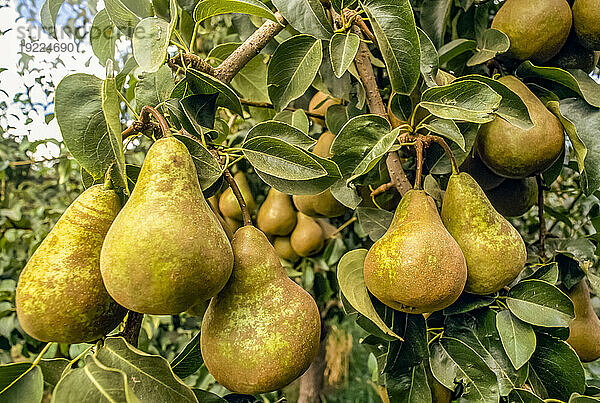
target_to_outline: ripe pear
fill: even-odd
[[[489,123],[482,125],[479,131],[476,142],[478,154],[483,162],[496,174],[505,177],[518,179],[542,172],[551,166],[561,154],[565,141],[564,131],[560,122],[527,87],[527,86],[514,76],[504,76],[498,80],[504,84],[521,97],[527,107],[534,126],[528,130],[521,129],[498,117]]]
[[[239,203],[231,188],[229,186],[221,195],[219,199],[219,208],[224,217],[234,219],[241,222],[243,218]],[[245,175],[243,172],[239,172],[234,175],[234,180],[238,186],[247,207],[251,214],[256,210],[256,204],[251,192],[250,188]]]
[[[497,187],[486,191],[485,192],[490,201],[496,210],[505,217],[515,217],[523,215],[528,211],[537,203],[538,195],[537,182],[533,176],[528,178],[515,180],[511,179],[507,179]]]
[[[298,255],[304,257],[313,255],[321,251],[324,245],[324,233],[322,227],[312,218],[298,211],[297,216],[297,223],[290,237],[290,242],[293,249]]]
[[[101,254],[101,272],[108,291],[115,300],[127,308],[137,312],[151,314],[176,314],[186,310],[196,303],[209,299],[222,289],[230,276],[233,265],[233,253],[225,232],[203,196],[192,158],[184,144],[170,135],[155,142],[148,151],[135,187],[128,201],[115,220],[106,237]]]
[[[468,276],[465,291],[475,294],[488,294],[496,292],[514,280],[524,267],[527,256],[525,244],[517,230],[500,214],[496,211],[477,182],[468,173],[451,174],[442,204],[441,215],[443,223],[460,246],[466,259],[468,271]]]
[[[509,37],[510,41],[509,54],[519,60],[530,60],[535,63],[542,63],[549,60],[558,53],[565,43],[569,34],[572,23],[572,15],[570,6],[566,0],[506,0],[493,19],[491,27],[501,31]]]
[[[293,200],[294,204],[298,210],[311,217],[325,217],[330,218],[339,216],[345,214],[346,207],[342,204],[334,197],[329,189],[315,195],[294,195]],[[330,149],[335,137],[331,132],[324,132],[319,138],[313,149],[314,154],[324,158],[328,158],[332,156]]]
[[[309,106],[308,111],[312,113],[319,114],[324,116],[326,113],[328,108],[333,105],[340,104],[341,102],[340,100],[335,98],[330,95],[320,91],[318,91],[311,99],[309,102]],[[310,117],[313,122],[322,126],[325,126],[325,122],[322,118]]]
[[[469,154],[461,165],[460,170],[461,172],[465,172],[471,175],[484,190],[489,190],[499,186],[506,178],[497,175],[493,172],[484,164],[476,153],[473,155]]]
[[[261,231],[251,226],[244,226],[237,231],[232,242],[235,259],[235,264],[230,280],[222,291],[212,299],[202,321],[201,336],[201,352],[208,370],[221,385],[234,392],[248,394],[264,393],[282,388],[302,374],[314,359],[319,347],[321,323],[318,309],[312,297],[298,285],[288,278],[274,249]]]
[[[257,220],[257,227],[267,234],[273,235],[284,236],[289,235],[295,227],[297,219],[295,210],[294,210],[290,196],[275,189],[271,188],[265,200],[258,211]]]
[[[390,226],[385,234],[368,251],[364,264],[364,280],[369,291],[383,303],[397,310],[415,314],[440,310],[452,304],[459,296],[463,290],[467,276],[466,262],[460,247],[443,225],[433,199],[422,190],[411,190],[404,195],[397,208]]]
[[[224,222],[227,228],[225,233],[231,233],[232,235],[242,226],[242,222],[231,218],[229,217],[224,217]]]
[[[290,237],[276,237],[273,244],[275,250],[279,257],[289,261],[293,263],[300,259],[300,257],[294,250],[291,245]]]
[[[599,20],[600,0],[575,0],[572,10],[573,16],[573,24],[578,38],[581,44],[585,47],[592,50],[600,50],[600,31]]]
[[[95,185],[83,192],[67,209],[34,253],[21,273],[16,292],[16,308],[19,321],[24,331],[38,340],[65,343],[77,343],[94,341],[105,335],[117,326],[125,316],[126,310],[115,302],[108,293],[102,281],[100,270],[100,253],[104,239],[121,206],[118,196],[114,190],[107,189],[102,185]]]
[[[581,45],[577,38],[574,34],[571,34],[560,52],[547,63],[550,66],[558,67],[562,69],[580,69],[589,74],[593,71],[596,64],[596,56],[593,50],[588,49]]]
[[[578,355],[581,361],[586,362],[594,361],[600,357],[600,320],[594,311],[591,302],[589,289],[585,279],[583,279],[572,288],[568,293],[574,305],[575,311],[575,317],[569,325],[570,333],[567,342],[571,345]]]

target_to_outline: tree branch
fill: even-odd
[[[140,114],[140,120],[144,125],[148,125],[150,122],[150,115],[154,116],[154,118],[158,121],[163,137],[169,135],[170,131],[169,127],[164,117],[154,108],[150,106],[146,105],[147,106],[142,107]]]
[[[542,175],[537,173],[536,178],[538,193],[538,207],[539,229],[539,239],[538,248],[540,257],[544,262],[546,258],[545,249],[546,225],[544,215],[544,187]]]
[[[200,57],[196,55],[189,53],[180,53],[174,57],[167,59],[167,65],[173,69],[184,68],[189,67],[203,72],[213,76],[215,75],[215,70],[210,64]]]
[[[143,318],[143,314],[132,311],[128,311],[127,320],[125,324],[125,327],[121,334],[127,342],[137,348],[139,335]]]

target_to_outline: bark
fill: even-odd
[[[321,339],[318,353],[308,370],[304,373],[300,379],[300,387],[298,403],[321,403],[321,394],[323,389],[324,373],[326,366],[326,350],[328,330],[327,326],[323,324]]]

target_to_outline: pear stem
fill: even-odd
[[[416,173],[414,189],[422,189],[422,181],[423,163],[424,145],[422,139],[417,139],[415,146],[416,154]]]
[[[114,163],[112,163],[108,168],[105,174],[103,187],[107,190],[114,189],[114,185],[112,181],[112,170]]]
[[[164,138],[170,134],[170,130],[168,125],[164,117],[154,108],[150,106],[146,105],[142,109],[140,113],[140,121],[145,124],[150,123],[149,118],[150,115],[154,116],[158,122]]]
[[[250,213],[245,201],[238,186],[226,165],[223,161],[221,156],[218,154],[217,150],[211,149],[210,151],[222,167],[224,176],[226,180],[230,186],[234,195],[239,203],[243,218],[243,222],[245,226],[251,226],[253,225]]]
[[[128,311],[127,320],[125,324],[125,327],[121,334],[127,342],[137,348],[139,335],[143,318],[143,314],[132,311]]]
[[[540,257],[542,261],[546,261],[545,247],[546,225],[544,214],[544,188],[543,179],[541,174],[537,174],[536,178],[538,193],[538,207],[539,229],[539,236],[538,251]]]
[[[459,172],[458,165],[456,160],[454,154],[449,146],[444,139],[436,135],[428,134],[425,138],[434,142],[438,143],[443,149],[445,153],[451,161],[452,170],[452,174],[458,174]]]

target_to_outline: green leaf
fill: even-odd
[[[432,132],[440,135],[456,143],[461,149],[461,150],[466,151],[465,146],[465,140],[460,130],[454,121],[449,119],[434,118],[418,125]]]
[[[385,374],[385,384],[388,395],[391,402],[420,403],[431,403],[432,396],[430,388],[427,381],[427,375],[425,369],[425,362],[418,365],[407,368],[392,374]]]
[[[448,43],[441,47],[438,51],[439,57],[439,61],[440,65],[444,65],[455,58],[467,52],[471,52],[475,50],[478,44],[473,40],[465,39],[457,39]]]
[[[510,123],[524,130],[527,130],[533,127],[533,122],[532,122],[526,105],[518,95],[501,82],[481,75],[472,74],[458,78],[456,81],[471,80],[482,82],[490,87],[503,98],[502,99],[495,113]]]
[[[496,326],[505,350],[514,367],[518,369],[527,363],[534,351],[536,346],[536,337],[532,327],[528,324],[515,317],[509,310],[505,310],[498,313],[496,317]]]
[[[104,66],[108,58],[114,61],[115,47],[119,35],[115,26],[109,18],[105,8],[104,10],[99,11],[94,18],[90,32],[90,40],[93,52],[99,60],[100,64]]]
[[[197,398],[200,403],[227,403],[228,401],[223,398],[222,398],[217,395],[212,393],[205,390],[197,389],[192,389]]]
[[[388,211],[375,208],[363,207],[358,207],[356,210],[358,221],[363,229],[368,235],[370,239],[374,242],[383,236],[389,227],[392,221],[394,213]]]
[[[567,71],[554,67],[541,67],[533,65],[530,61],[524,61],[517,69],[515,73],[518,77],[525,79],[527,78],[537,80],[547,80],[561,85],[581,96],[590,106],[600,107],[600,85],[585,73],[581,70],[571,70]]]
[[[294,36],[280,44],[277,48],[268,66],[268,73],[267,80],[269,96],[277,111],[281,111],[293,100],[303,95],[310,86],[316,75],[319,69],[323,56],[321,41],[313,36],[303,34]]]
[[[96,353],[97,360],[105,366],[123,371],[127,375],[127,379],[134,393],[143,401],[180,402],[197,402],[194,394],[187,386],[174,375],[167,361],[160,356],[147,354],[126,343],[122,337],[110,337],[105,340],[104,344]]]
[[[333,34],[333,30],[323,6],[319,0],[273,0],[273,3],[282,15],[290,24],[293,28],[299,32],[312,35],[319,39],[325,40],[329,40]]]
[[[423,92],[420,105],[434,115],[441,118],[478,123],[486,123],[492,121],[494,118],[493,114],[499,107],[502,97],[489,86],[481,82],[473,80],[466,80],[443,86],[430,88]]]
[[[537,333],[537,348],[530,360],[531,367],[535,372],[547,391],[549,397],[562,400],[567,401],[572,393],[584,393],[585,389],[585,375],[583,367],[578,357],[573,349],[564,341],[552,337],[542,333]]]
[[[139,111],[142,107],[147,105],[155,107],[169,99],[172,91],[174,87],[171,69],[167,66],[162,66],[158,71],[151,73],[142,73],[135,87],[135,93],[136,109]]]
[[[111,21],[116,25],[118,29],[129,37],[133,36],[134,31],[139,22],[143,19],[153,15],[151,2],[145,0],[105,0],[105,8]]]
[[[199,142],[189,137],[181,135],[174,135],[177,139],[184,143],[191,155],[195,165],[200,185],[203,191],[208,189],[223,175],[223,169],[219,163],[211,153]]]
[[[258,170],[255,171],[261,179],[270,186],[286,194],[299,195],[303,195],[318,194],[331,187],[333,183],[339,179],[339,176],[325,176],[314,179],[306,180],[289,180],[280,178]]]
[[[240,101],[238,97],[230,87],[220,81],[209,75],[200,71],[192,69],[187,69],[185,83],[181,86],[185,87],[184,93],[190,92],[192,94],[218,94],[217,105],[230,109],[234,113],[243,115],[243,113]],[[183,98],[185,96],[178,96],[173,94],[176,92],[180,93],[179,85],[178,84],[171,96],[179,98]]]
[[[40,14],[40,20],[42,27],[48,34],[56,39],[58,39],[56,35],[55,25],[59,10],[64,2],[64,0],[45,0],[41,7]]]
[[[114,78],[107,78],[103,81],[102,88],[102,109],[107,127],[107,131],[113,154],[115,159],[117,171],[119,174],[119,182],[125,189],[126,194],[129,194],[126,178],[125,167],[125,159],[121,129],[120,112],[121,114],[120,100],[116,86],[116,82]],[[109,62],[107,66],[111,67],[113,62]]]
[[[558,282],[559,276],[559,270],[557,262],[550,262],[552,263],[545,264],[538,267],[532,274],[527,277],[529,279],[536,279],[544,281],[554,285]]]
[[[133,392],[131,387],[128,383],[127,377],[123,371],[102,365],[97,359],[92,356],[88,356],[84,367],[71,370],[59,381],[53,392],[52,403],[68,403],[72,402],[91,403],[103,402],[112,403],[132,403],[140,401]]]
[[[115,155],[108,135],[107,126],[102,108],[102,91],[103,81],[95,76],[78,73],[64,77],[56,88],[55,97],[55,111],[64,142],[71,154],[86,171],[91,174],[94,179],[102,178],[106,170],[115,159]]]
[[[310,124],[309,119],[303,109],[299,109],[294,111],[284,110],[276,114],[273,120],[285,123],[299,130],[308,136],[310,128]]]
[[[495,298],[488,296],[483,296],[465,293],[462,293],[459,297],[453,304],[443,310],[443,314],[448,316],[461,314],[469,312],[474,310],[492,305],[495,301]]]
[[[0,401],[8,403],[38,403],[42,400],[44,388],[43,377],[42,372],[38,366],[31,368],[31,363],[21,362],[23,363],[15,363],[0,365],[0,391],[5,391],[0,394]],[[19,377],[20,379],[5,390],[9,385]]]
[[[70,360],[63,358],[55,358],[53,359],[42,359],[38,365],[41,370],[43,375],[44,383],[49,385],[53,388],[56,386],[66,368],[70,365]]]
[[[307,150],[315,144],[316,140],[306,134],[306,133],[286,122],[274,121],[266,121],[268,122],[263,122],[256,125],[248,132],[245,139],[246,141],[255,137],[271,137],[279,139],[305,150]]]
[[[475,142],[479,126],[478,124],[470,123],[459,123],[458,125],[465,140],[465,148],[466,152],[461,150],[459,146],[455,143],[450,144],[451,149],[459,166],[465,161]],[[440,147],[437,159],[433,164],[430,173],[438,175],[452,172],[451,171],[451,165],[449,159]]]
[[[524,389],[517,388],[512,390],[508,397],[510,403],[544,403],[544,401],[540,398],[528,390]]]
[[[559,289],[555,286],[546,282],[539,280],[525,280],[514,286],[509,292],[506,302],[510,310],[515,316],[523,321],[534,325],[548,327],[568,327],[569,323],[574,317],[574,309],[573,304],[569,298]]]
[[[486,62],[494,58],[499,54],[507,52],[510,46],[510,41],[507,35],[500,31],[492,28],[491,28],[484,31],[478,40],[478,44],[474,54],[467,62],[467,66],[475,66]]]
[[[194,9],[193,16],[196,22],[201,22],[214,16],[231,13],[235,13],[246,14],[264,18],[277,22],[279,22],[273,13],[265,4],[258,0],[200,0]]]
[[[393,332],[381,318],[375,309],[369,295],[364,281],[363,266],[367,253],[367,249],[356,249],[345,254],[340,260],[337,267],[337,278],[341,292],[348,302],[353,308],[372,322],[387,335],[402,340],[399,336]]]
[[[560,103],[557,101],[549,101],[546,106],[560,121],[572,144],[580,174],[585,170],[585,161],[588,151],[586,146],[578,135],[576,126],[568,119],[564,117],[560,111]],[[583,100],[578,100],[578,103],[586,109],[587,109],[587,105]],[[572,99],[567,99],[567,103],[571,102]]]
[[[596,397],[584,396],[577,393],[575,393],[569,398],[569,403],[595,403],[600,402],[600,398]]]
[[[419,38],[411,5],[409,0],[396,0],[392,2],[388,0],[361,0],[360,3],[367,14],[388,72],[392,88],[396,93],[409,95],[416,86],[420,73],[420,51]]]
[[[418,28],[418,31],[421,48],[420,53],[420,69],[426,85],[429,87],[437,86],[436,77],[439,66],[439,57],[436,49],[432,41],[422,29]]]
[[[163,65],[166,58],[171,35],[170,24],[162,18],[150,17],[142,20],[138,23],[135,29],[132,41],[133,52],[135,59],[142,71],[151,72],[155,72]]]
[[[201,334],[199,331],[196,335],[173,360],[170,365],[174,373],[182,379],[195,373],[204,363],[201,353],[200,346],[200,338]]]
[[[444,42],[444,38],[453,1],[451,0],[424,0],[421,6],[420,21],[421,25],[436,47],[439,48]]]
[[[360,37],[354,33],[348,32],[347,34],[337,33],[331,38],[329,48],[332,67],[334,73],[337,78],[341,78],[351,65],[358,51],[360,43]]]

